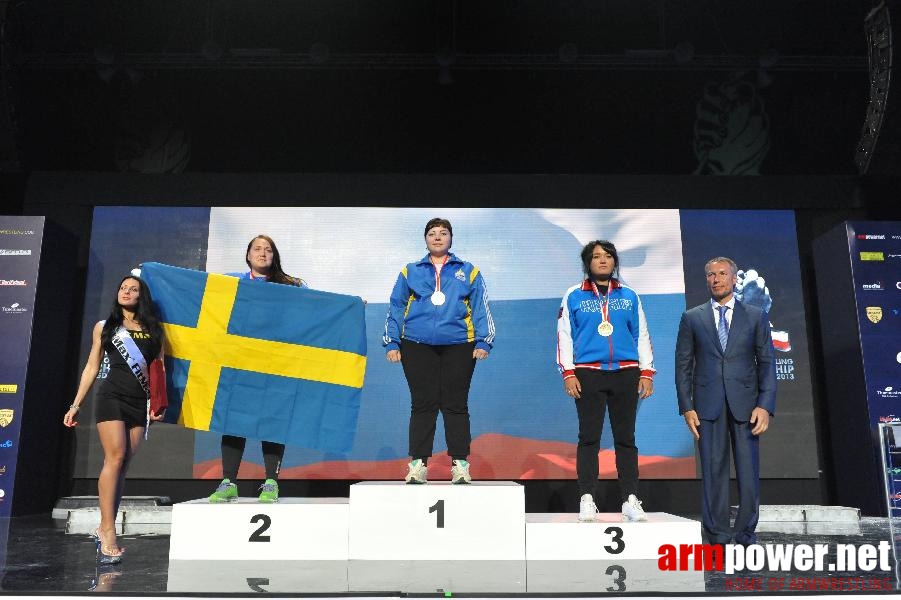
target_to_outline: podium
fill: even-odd
[[[701,544],[701,528],[699,522],[666,513],[647,513],[647,522],[622,522],[620,513],[599,513],[595,522],[579,522],[577,513],[549,513],[545,514],[529,514],[526,519],[527,561],[561,560],[572,561],[589,560],[593,561],[658,560],[660,544]]]
[[[346,498],[283,498],[276,504],[261,504],[254,498],[240,498],[235,503],[211,504],[205,499],[194,500],[173,505],[170,544],[170,560],[257,560],[280,561],[330,560],[347,561],[348,519],[348,504]]]
[[[204,594],[233,594],[272,593],[295,594],[301,591],[310,594],[344,593],[349,592],[346,560],[337,561],[323,560],[274,560],[270,561],[252,560],[170,560],[168,570],[167,592],[181,594],[195,593]]]
[[[401,482],[363,482],[350,486],[350,526],[349,559],[357,560],[525,560],[525,499],[523,486],[512,482],[497,481],[457,485],[445,481],[420,485],[408,485]]]
[[[704,572],[662,572],[657,565],[660,545],[701,544],[701,523],[666,513],[648,513],[648,522],[622,522],[620,513],[601,513],[596,522],[578,522],[578,514],[526,514],[524,487],[513,482],[491,481],[457,486],[444,481],[412,486],[399,482],[364,482],[351,485],[349,498],[282,498],[278,504],[259,504],[256,498],[240,498],[237,503],[211,504],[205,499],[175,504],[172,510],[169,592],[239,593],[309,591],[315,593],[363,592],[444,593],[542,593],[704,590]]]

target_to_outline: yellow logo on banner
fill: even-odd
[[[6,427],[13,422],[14,415],[14,409],[0,409],[0,427]]]
[[[17,384],[0,384],[0,393],[17,393]]]
[[[866,307],[866,316],[871,322],[875,324],[881,321],[883,314],[882,307]]]
[[[860,259],[863,261],[884,261],[884,252],[874,252],[860,252]]]

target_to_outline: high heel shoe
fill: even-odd
[[[117,546],[111,546],[103,544],[98,528],[91,534],[96,544],[97,560],[98,564],[103,565],[114,565],[120,563],[125,549]]]
[[[97,563],[101,565],[115,565],[121,563],[124,552],[124,548],[114,548],[119,552],[115,552],[113,547],[106,546],[101,543],[97,549]]]

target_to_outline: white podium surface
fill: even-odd
[[[205,560],[346,561],[348,557],[348,500],[344,498],[283,498],[276,504],[261,504],[254,498],[240,498],[236,503],[210,504],[206,499],[194,500],[173,505],[170,544],[170,560]]]
[[[605,592],[622,593],[650,592],[659,594],[695,592],[702,593],[706,590],[704,572],[691,570],[681,571],[660,571],[657,560],[553,561],[536,561],[527,561],[528,594],[587,594],[598,596]]]
[[[437,482],[420,485],[409,485],[402,482],[362,482],[350,486],[349,523],[349,556],[351,560],[454,560],[463,561],[486,560],[523,560],[525,556],[525,503],[523,486],[512,482],[496,481],[457,485],[446,482]]]
[[[299,594],[346,593],[348,589],[347,561],[306,561],[188,560],[169,560],[167,592],[181,594],[198,593],[231,594],[276,593]]]
[[[353,560],[348,562],[348,583],[350,592],[365,593],[392,591],[408,594],[443,594],[447,596],[455,594],[519,594],[527,592],[525,561],[449,561],[443,560],[389,561]]]
[[[558,513],[530,514],[525,518],[527,561],[575,561],[658,560],[660,546],[664,544],[701,544],[701,523],[666,513],[649,513],[647,522],[622,522],[620,513],[599,513],[595,522],[579,522],[577,513]]]

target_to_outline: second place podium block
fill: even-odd
[[[525,499],[523,486],[512,482],[496,481],[457,485],[446,482],[434,482],[423,485],[408,485],[401,482],[362,482],[350,486],[349,559],[357,560],[525,560]]]
[[[348,556],[348,506],[346,498],[282,498],[278,504],[261,504],[254,498],[239,498],[239,502],[211,505],[205,498],[173,505],[170,544],[170,560],[205,560],[346,561]]]

